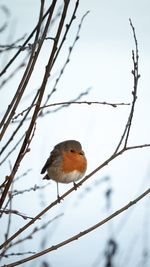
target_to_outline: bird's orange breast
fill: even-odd
[[[63,157],[62,164],[62,170],[67,173],[76,170],[82,173],[84,173],[86,170],[87,165],[87,161],[85,157],[76,152],[72,152],[68,151],[70,152],[63,152],[62,159]]]

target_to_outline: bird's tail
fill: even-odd
[[[51,179],[48,175],[47,173],[43,178],[43,179],[50,180]]]

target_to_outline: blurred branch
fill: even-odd
[[[43,224],[39,227],[35,227],[30,234],[29,234],[23,238],[16,241],[17,242],[11,243],[3,249],[5,249],[5,251],[1,253],[1,255],[0,253],[1,257],[4,257],[6,254],[5,255],[6,251],[7,250],[19,244],[25,242],[23,241],[31,240],[35,234],[42,230],[45,230],[49,225],[50,224],[61,217],[62,216],[65,214],[61,213],[60,214],[56,216],[52,219],[48,220],[47,222]]]
[[[0,33],[1,33],[5,30],[8,25],[8,23],[10,15],[10,11],[6,5],[2,5],[1,4],[0,9],[3,13],[5,16],[5,21],[0,28]]]
[[[44,113],[43,110],[42,110],[40,114],[42,117],[51,113],[54,113],[61,110],[62,109],[70,106],[70,104],[68,103],[77,102],[77,100],[80,100],[83,96],[88,95],[90,91],[92,88],[90,87],[88,88],[84,91],[82,92],[75,98],[74,99],[67,102],[65,103],[67,104],[62,105],[55,109],[51,110],[49,110]]]
[[[10,267],[17,266],[26,262],[30,261],[48,253],[49,253],[74,241],[77,240],[82,237],[95,230],[104,224],[120,214],[125,211],[129,208],[134,205],[143,198],[150,193],[150,187],[149,189],[135,199],[131,201],[126,205],[116,211],[106,218],[104,220],[100,221],[94,225],[79,233],[59,243],[39,252],[32,256],[30,256],[21,260],[11,263],[7,265],[1,266],[4,267]]]
[[[6,155],[2,160],[0,163],[1,166],[5,161],[15,150],[20,143],[23,139],[25,135],[24,133],[21,137],[13,147]],[[2,147],[2,149],[3,149],[3,148]],[[2,150],[1,151],[2,153]],[[0,152],[0,154],[1,154],[1,153]]]
[[[12,196],[13,197],[21,194],[25,194],[23,193],[34,191],[43,189],[51,184],[49,183],[48,183],[45,185],[39,186],[35,184],[34,187],[28,188],[30,189],[18,190],[10,191],[10,192]]]
[[[101,185],[106,182],[109,181],[110,177],[109,176],[105,176],[101,178],[94,181],[93,182],[90,186],[87,186],[83,189],[81,193],[80,192],[77,198],[77,202],[76,200],[75,205],[80,205],[79,203],[81,199],[82,199],[87,196],[87,194],[91,193],[92,192],[94,191],[92,190],[98,189],[98,186]]]
[[[27,169],[26,171],[14,179],[13,182],[15,182],[22,178],[23,177],[24,177],[33,169]],[[6,178],[4,182],[0,185],[0,189],[4,187],[6,182],[7,182],[8,177],[6,175]]]
[[[14,42],[12,44],[8,44],[0,45],[1,51],[0,49],[0,53],[4,52],[11,49],[18,47],[16,46],[20,41],[21,41],[25,39],[26,35],[23,36],[19,38]],[[22,46],[18,46],[20,49],[21,47]]]
[[[22,256],[28,254],[35,254],[36,252],[29,251],[27,252],[15,253],[11,253],[3,255],[0,254],[1,257],[9,258],[11,256]]]
[[[82,17],[78,27],[77,33],[73,42],[72,46],[70,46],[67,58],[62,68],[58,77],[55,82],[54,86],[50,94],[48,94],[47,98],[44,105],[45,106],[52,95],[56,90],[56,87],[62,76],[64,72],[66,67],[70,61],[70,58],[73,50],[76,44],[79,39],[79,35],[82,25],[83,22],[86,16],[88,15],[89,11],[87,11]]]
[[[13,69],[13,71],[7,78],[3,79],[3,80],[0,85],[0,91],[4,85],[6,85],[7,82],[16,75],[16,74],[21,68],[25,67],[25,65],[24,61],[20,64],[19,65],[14,71]]]
[[[14,214],[21,217],[25,220],[29,219],[33,219],[34,218],[23,214],[16,210],[8,209],[0,209],[0,212],[3,213],[8,214],[6,215],[13,214]]]
[[[65,214],[61,213],[60,214],[56,216],[52,219],[51,219],[45,223],[43,224],[39,227],[35,227],[30,234],[29,234],[23,238],[18,240],[15,242],[14,243],[10,243],[9,246],[10,247],[17,245],[27,240],[29,240],[33,238],[33,235],[42,230],[45,230],[49,224],[50,224],[61,217],[62,216]]]
[[[113,259],[118,249],[118,246],[115,240],[111,238],[107,241],[107,243],[105,251],[105,257],[106,261],[104,266],[107,267],[111,267],[115,266],[113,264]]]
[[[16,59],[18,56],[22,51],[23,47],[25,47],[33,36],[37,30],[37,29],[39,26],[38,22],[36,26],[31,33],[21,47],[17,52],[12,58],[6,65],[2,71],[0,72],[0,76],[2,76],[7,70],[10,66]],[[47,10],[43,16],[42,21],[43,22],[49,14],[49,13],[51,10],[51,5]]]
[[[32,107],[32,104],[33,106],[38,96],[39,90],[38,90],[31,104],[31,105],[22,119],[19,124],[14,131],[6,143],[2,148],[0,152],[0,156],[3,153],[10,143],[14,138],[17,133],[23,124],[27,117]],[[24,133],[23,135],[19,140],[15,146],[11,149],[5,157],[0,163],[0,165],[5,161],[10,154],[14,151],[25,135]]]
[[[53,9],[55,5],[55,3],[51,5],[52,13],[50,12],[47,22],[43,31],[42,38],[40,43],[37,48],[36,43],[39,36],[42,20],[41,22],[41,17],[43,10],[43,2],[42,0],[41,5],[39,19],[38,24],[36,30],[36,34],[34,40],[34,45],[32,48],[28,62],[22,78],[20,82],[16,92],[10,104],[9,104],[4,116],[3,117],[0,124],[0,128],[2,128],[0,135],[0,139],[1,141],[3,137],[17,108],[25,91],[27,85],[30,79],[35,65],[41,49],[44,41],[44,37],[46,36],[48,29],[51,17],[53,13]]]

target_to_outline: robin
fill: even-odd
[[[87,161],[81,146],[80,142],[79,142],[75,140],[68,140],[60,143],[56,145],[50,154],[50,156],[47,160],[41,171],[41,174],[44,174],[47,170],[47,174],[46,174],[43,179],[51,179],[56,181],[57,183],[57,193],[58,201],[60,202],[58,183],[68,183],[73,182],[75,188],[77,188],[77,186],[75,182],[82,178],[85,173],[87,166]]]

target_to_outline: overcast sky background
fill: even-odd
[[[149,120],[150,108],[150,83],[149,79],[150,61],[150,37],[149,33],[150,25],[150,4],[149,0],[103,1],[95,0],[91,1],[81,0],[73,26],[47,86],[47,93],[50,91],[68,54],[68,48],[73,42],[80,20],[87,10],[91,11],[83,22],[79,40],[74,49],[69,63],[62,78],[58,84],[56,93],[51,98],[51,103],[72,100],[82,92],[91,87],[89,94],[83,98],[90,101],[105,101],[115,103],[120,102],[129,103],[132,99],[133,78],[131,73],[132,67],[132,51],[135,47],[131,28],[129,24],[129,18],[131,18],[136,30],[139,48],[139,71],[141,75],[138,90],[138,97],[129,144],[134,145],[150,143],[150,124]],[[36,184],[42,184],[40,171],[50,152],[56,143],[69,139],[75,139],[81,142],[88,161],[87,174],[108,158],[115,149],[122,133],[129,114],[129,106],[122,106],[115,108],[97,105],[83,106],[73,105],[67,108],[38,120],[34,139],[31,146],[31,151],[22,162],[18,174],[22,173],[29,168],[33,168],[28,176],[18,184],[18,189],[28,188]],[[127,152],[113,161],[101,171],[93,176],[78,190],[69,196],[63,203],[46,215],[46,220],[62,212],[66,214],[44,233],[42,232],[34,241],[27,242],[28,250],[36,251],[40,249],[38,243],[42,235],[47,234],[46,248],[61,241],[89,227],[107,216],[105,193],[107,189],[111,187],[113,191],[111,212],[127,203],[149,187],[150,163],[150,153],[148,149]],[[115,259],[116,266],[126,267],[141,266],[142,250],[144,245],[145,223],[149,224],[150,213],[148,206],[149,196],[127,212],[116,218],[111,222],[79,240],[41,258],[41,260],[48,260],[53,267],[57,266],[88,267],[94,267],[95,261],[99,256],[101,260],[98,267],[104,266],[103,255],[107,240],[110,234],[115,237],[119,245],[118,253]],[[1,38],[0,43],[5,44],[8,40],[9,35],[13,41],[31,32],[37,21],[40,1],[34,0],[19,1],[1,0],[0,5],[6,4],[10,11],[10,23],[12,27]],[[56,184],[51,181],[51,185],[39,194],[27,194],[22,197],[22,202],[14,200],[15,209],[31,216],[36,215],[42,208],[40,204],[44,200],[44,207],[54,200],[56,195]],[[46,63],[49,53],[49,43],[46,43],[32,78],[28,85],[27,96],[22,103],[22,108],[27,107],[30,93],[38,87],[43,76]],[[0,93],[3,113],[15,91],[20,78],[23,71],[16,76]],[[2,167],[3,176],[8,175],[8,161]],[[111,179],[96,186],[96,182],[108,175]],[[64,192],[73,185],[60,185],[60,191]],[[40,266],[38,260],[23,265],[25,266]],[[14,221],[13,230],[25,223],[20,220],[18,224]],[[1,59],[0,68],[4,66],[8,59],[6,57]],[[26,251],[25,243],[18,249]],[[11,158],[13,164],[17,150]],[[150,249],[150,242],[147,231],[148,246]],[[74,1],[71,1],[70,11],[73,6]],[[51,1],[45,1],[47,7]],[[7,134],[13,130],[11,126]]]

